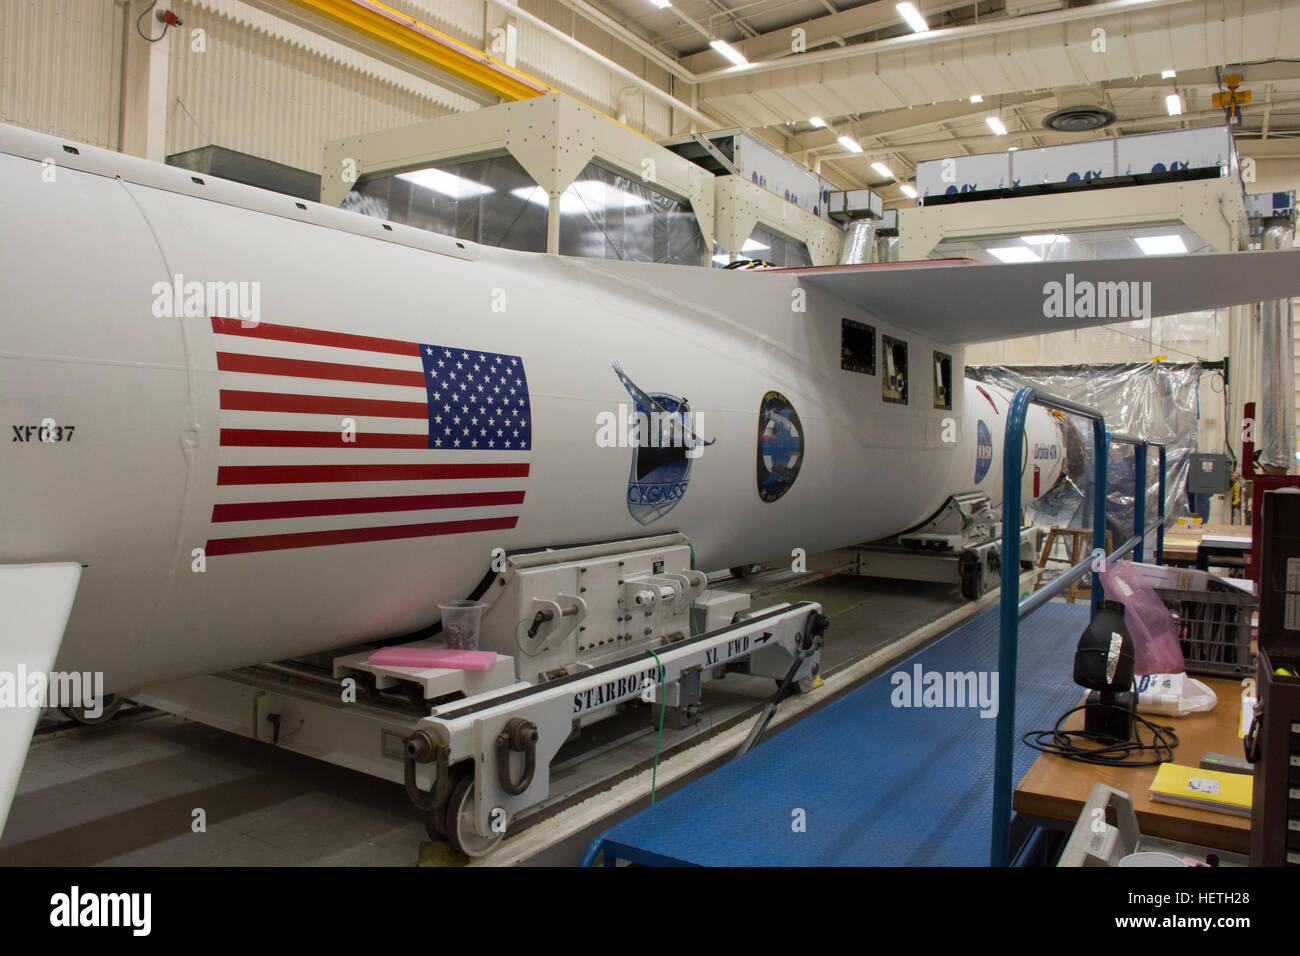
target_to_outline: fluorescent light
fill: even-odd
[[[974,94],[969,97],[969,102],[973,104],[978,104],[983,102],[983,96],[978,94]]]
[[[857,142],[847,135],[838,137],[838,142],[846,149],[853,153],[862,153],[862,148]]]
[[[999,117],[992,115],[987,117],[985,121],[990,130],[999,136],[1007,134],[1007,130]]]
[[[749,252],[770,251],[770,246],[751,239],[746,239],[742,246],[741,252]]]
[[[562,215],[594,213],[619,208],[627,209],[645,205],[645,200],[632,193],[616,189],[599,180],[577,180],[560,196],[560,210]],[[545,208],[549,207],[549,194],[539,186],[522,186],[510,191],[518,198]]]
[[[1145,255],[1165,255],[1183,253],[1188,252],[1181,236],[1177,234],[1170,235],[1135,237],[1135,241]]]
[[[1033,245],[1045,245],[1068,241],[1068,237],[1060,234],[1041,234],[1039,235],[1026,235],[1020,237],[1023,242]]]
[[[442,170],[429,168],[397,174],[397,178],[451,198],[476,198],[495,191],[493,187],[470,180]]]
[[[741,53],[725,41],[720,39],[715,39],[710,42],[710,46],[726,58],[735,65],[745,65],[749,62]]]
[[[1161,76],[1162,79],[1171,79],[1176,77],[1176,71],[1172,69],[1162,71]]]
[[[1176,93],[1172,93],[1166,96],[1166,106],[1168,115],[1173,116],[1179,115],[1183,112],[1180,95]]]
[[[912,3],[908,2],[897,3],[896,8],[900,15],[902,15],[914,32],[920,33],[929,31],[928,24]]]
[[[809,119],[809,123],[815,128],[819,129],[824,128],[828,125],[825,120],[818,116],[814,116]]]
[[[604,209],[604,202],[588,203],[571,187],[560,196],[560,209],[561,215],[568,215],[579,214],[587,211],[589,207],[594,210]],[[549,196],[546,190],[539,186],[524,186],[511,190],[512,195],[545,209],[549,208]]]
[[[1014,145],[1009,147],[1008,146],[1008,151],[1017,151],[1019,147]]]
[[[885,165],[879,162],[873,162],[870,167],[879,175],[891,179],[895,178],[891,170]]]
[[[658,9],[668,9],[671,5],[671,0],[648,0],[652,5]]]
[[[987,249],[989,253],[1004,263],[1020,263],[1041,261],[1041,257],[1029,249],[1023,246],[1013,246]]]
[[[917,192],[915,188],[908,184],[901,184],[900,189],[905,196],[911,199],[917,198]]]

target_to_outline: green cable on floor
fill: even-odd
[[[655,804],[657,777],[657,768],[661,754],[664,716],[666,710],[664,690],[664,679],[665,671],[656,652],[651,649],[647,649],[647,653],[654,657],[659,671],[659,695],[658,700],[660,707],[660,717],[658,733],[658,739],[652,772],[652,779],[651,804]]]
[[[691,631],[692,637],[698,633],[695,615],[695,603],[693,600],[690,610],[690,619]],[[691,569],[694,570],[696,565],[696,558],[693,543],[688,542],[691,554]]]

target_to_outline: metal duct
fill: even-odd
[[[874,261],[874,252],[876,221],[869,219],[861,219],[850,222],[840,257],[839,265],[865,264]]]
[[[1261,403],[1256,414],[1256,426],[1261,467],[1269,474],[1291,474],[1295,472],[1296,437],[1294,396],[1295,392],[1292,299],[1265,301],[1260,305]],[[1262,248],[1266,250],[1291,249],[1294,241],[1294,223],[1276,223],[1265,228],[1262,238]]]

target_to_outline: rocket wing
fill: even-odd
[[[799,284],[827,291],[896,325],[947,343],[966,344],[1114,323],[1143,317],[1139,315],[1095,315],[1079,316],[1073,302],[1064,302],[1066,290],[1084,290],[1082,283],[1138,283],[1145,313],[1145,282],[1150,282],[1150,316],[1160,316],[1300,296],[1300,249],[985,265],[967,260],[940,260],[780,270],[798,275]],[[1053,282],[1061,285],[1060,301],[1048,302]]]
[[[20,673],[49,675],[59,651],[78,586],[81,567],[75,563],[0,566],[0,606],[5,609],[0,629],[0,673],[16,683]],[[3,830],[40,711],[39,707],[26,706],[28,687],[14,685],[16,700],[0,707],[0,832]]]

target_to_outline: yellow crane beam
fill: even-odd
[[[503,63],[375,0],[284,0],[296,7],[337,24],[511,102],[553,92],[550,87]]]

